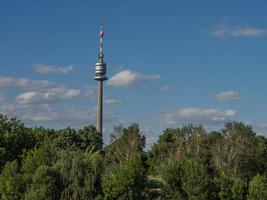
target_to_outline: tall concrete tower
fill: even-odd
[[[95,75],[94,79],[98,81],[98,97],[97,114],[96,127],[98,132],[102,135],[102,131],[103,115],[103,82],[108,79],[106,75],[106,63],[104,63],[103,43],[104,32],[103,29],[103,25],[101,25],[100,34],[99,32],[100,42],[100,46],[99,51],[97,64],[96,62],[95,67]]]

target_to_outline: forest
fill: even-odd
[[[99,200],[152,200],[156,199],[183,200],[267,200],[267,138],[255,133],[251,127],[241,122],[227,122],[221,130],[208,132],[200,125],[196,126],[188,125],[178,128],[168,128],[161,133],[157,141],[149,150],[145,151],[146,139],[137,124],[133,124],[128,127],[114,127],[114,132],[111,136],[109,144],[103,145],[102,136],[98,134],[94,126],[90,125],[78,130],[73,129],[69,127],[59,130],[40,127],[27,127],[18,119],[0,115],[0,200],[7,200]]]

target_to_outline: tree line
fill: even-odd
[[[78,130],[73,129],[69,127],[64,129],[58,130],[40,127],[27,127],[19,120],[15,118],[8,119],[5,115],[0,115],[0,200],[7,200],[129,200],[163,199],[176,200],[267,200],[267,138],[256,134],[251,127],[241,122],[227,122],[221,131],[208,132],[201,126],[188,125],[181,128],[168,128],[159,136],[158,140],[148,151],[144,151],[146,140],[137,124],[133,124],[126,128],[119,126],[114,128],[114,132],[111,136],[110,144],[103,146],[102,137],[97,132],[94,126],[90,125]]]

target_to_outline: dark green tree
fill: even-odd
[[[25,127],[23,123],[19,120],[15,118],[8,119],[7,117],[0,114],[0,171],[2,170],[1,169],[7,161],[12,161],[20,157],[25,152],[34,147],[36,142],[35,139],[34,135],[32,133],[32,129],[30,128]]]
[[[3,200],[18,200],[22,199],[24,191],[24,186],[25,186],[21,175],[19,169],[19,165],[17,161],[15,160],[16,161],[8,162],[7,162],[0,176],[0,199]]]
[[[42,200],[59,200],[61,195],[61,191],[63,190],[63,184],[60,176],[58,172],[54,168],[43,165],[39,167],[38,168],[32,178],[32,182],[29,188],[26,193],[25,198],[25,200],[37,200],[35,199]]]
[[[90,125],[91,126],[86,126],[82,129],[78,130],[78,136],[80,137],[81,141],[80,147],[84,150],[88,148],[94,148],[99,150],[102,149],[103,141],[102,142],[102,137],[99,133],[98,135],[96,128],[94,126]]]

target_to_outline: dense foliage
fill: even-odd
[[[103,147],[102,138],[97,132],[94,126],[87,126],[79,130],[68,128],[60,130],[49,129],[40,127],[28,128],[20,121],[16,119],[9,119],[0,114],[0,200],[88,200],[92,199],[103,200],[140,200],[144,199],[201,200],[267,200],[267,138],[257,135],[250,126],[237,122],[227,122],[221,131],[213,132],[206,132],[202,126],[195,126],[189,125],[181,128],[164,130],[157,141],[148,152],[144,151],[146,137],[141,133],[137,124],[133,124],[127,128],[115,127],[110,144]]]

